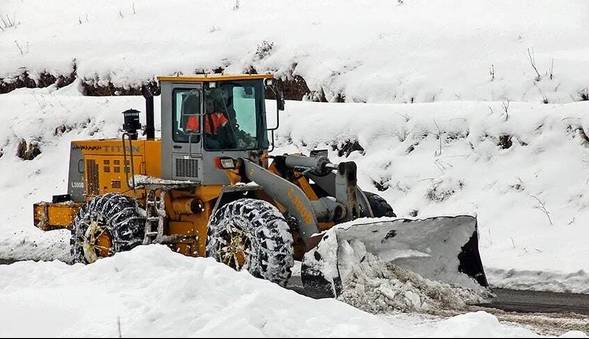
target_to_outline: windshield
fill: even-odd
[[[205,148],[209,150],[252,150],[267,146],[267,139],[265,133],[263,90],[261,81],[242,81],[240,82],[222,82],[205,89],[205,109],[203,117]]]

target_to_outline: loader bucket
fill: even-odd
[[[443,216],[424,219],[393,219],[389,218],[371,219],[361,219],[337,226],[325,233],[316,248],[306,253],[303,263],[301,276],[306,292],[316,297],[337,297],[346,283],[346,278],[354,266],[364,261],[368,252],[380,261],[392,264],[414,272],[427,279],[448,284],[452,286],[473,289],[488,286],[478,248],[477,219],[471,216],[461,216],[447,217]]]

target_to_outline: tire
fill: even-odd
[[[223,206],[217,210],[209,222],[208,231],[207,256],[211,257],[220,262],[224,263],[237,270],[246,269],[254,276],[285,286],[292,273],[291,269],[294,264],[293,238],[288,224],[276,207],[266,201],[253,199],[239,199]]]
[[[95,197],[81,208],[74,220],[71,238],[71,251],[73,263],[92,263],[101,258],[111,256],[117,253],[131,250],[138,245],[142,244],[145,230],[145,217],[137,203],[133,198],[115,193],[111,193]]]
[[[370,206],[373,213],[373,217],[397,217],[393,209],[387,201],[379,195],[374,193],[364,191],[364,195],[365,194]]]

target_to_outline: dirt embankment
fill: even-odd
[[[77,67],[75,61],[72,64],[72,71],[68,74],[55,74],[45,71],[36,76],[32,76],[30,72],[26,70],[21,70],[17,75],[10,77],[0,78],[0,94],[8,93],[16,89],[23,88],[43,88],[55,85],[58,89],[71,84],[78,78]],[[80,81],[84,95],[91,96],[134,96],[143,94],[141,86],[117,86],[111,82],[96,78],[84,78],[82,77]],[[305,80],[301,75],[289,74],[278,79],[278,85],[282,90],[286,100],[299,100],[308,99],[314,101],[327,101],[322,91],[316,92],[310,90]],[[148,86],[152,93],[159,95],[160,91],[159,84],[153,79],[145,79],[142,85]],[[224,70],[221,66],[208,72],[209,73],[222,73]],[[274,92],[267,90],[266,97],[270,99],[275,98]],[[257,73],[256,69],[252,67],[243,72],[252,74]],[[202,70],[195,70],[195,73],[206,73]]]

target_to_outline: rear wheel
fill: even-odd
[[[370,206],[373,213],[373,217],[397,217],[393,209],[387,201],[379,195],[374,193],[364,191],[365,196],[368,200]]]
[[[136,201],[132,198],[119,194],[112,193],[95,197],[81,208],[74,220],[71,239],[71,251],[73,262],[78,263],[92,263],[101,258],[112,256],[116,253],[130,250],[143,242],[145,220]]]
[[[246,269],[254,276],[285,286],[291,275],[291,269],[294,263],[293,239],[288,224],[280,212],[272,205],[265,201],[253,199],[240,199],[229,203],[218,209],[211,219],[208,228],[208,234],[207,255],[237,270]]]

